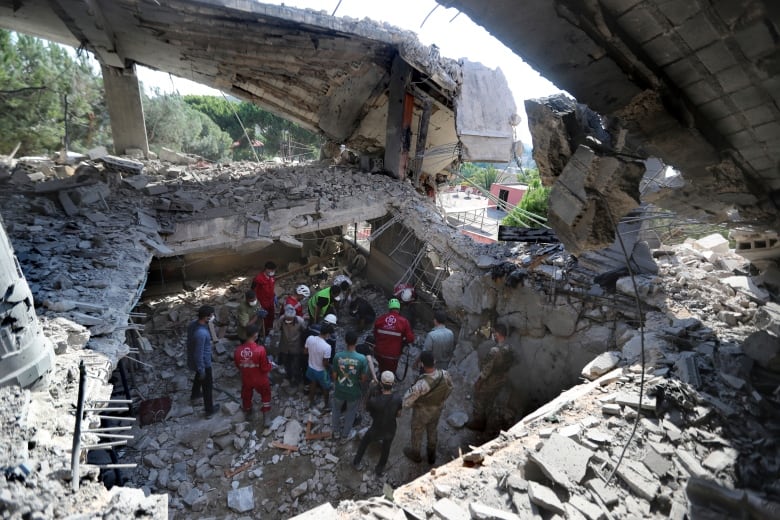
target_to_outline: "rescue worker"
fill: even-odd
[[[310,381],[309,394],[309,404],[310,408],[314,406],[316,396],[317,388],[321,390],[323,395],[324,409],[327,409],[329,405],[329,391],[331,387],[331,383],[329,375],[330,369],[330,364],[331,348],[327,341],[334,332],[333,326],[329,323],[322,323],[319,335],[311,336],[306,340],[304,348],[308,356],[308,360],[306,378]]]
[[[221,406],[213,403],[212,349],[211,336],[208,324],[215,319],[215,308],[206,304],[198,309],[197,318],[189,324],[187,332],[187,359],[188,369],[195,371],[191,393],[191,402],[201,397],[203,398],[206,418],[211,418]]]
[[[277,351],[279,355],[279,361],[284,368],[286,378],[293,387],[303,382],[306,363],[306,358],[303,347],[306,336],[306,327],[304,319],[296,314],[294,307],[288,304],[284,308],[283,314],[277,322],[278,336]]]
[[[429,464],[435,464],[438,434],[438,423],[445,401],[452,391],[453,385],[450,375],[446,370],[436,368],[433,354],[429,351],[423,351],[420,357],[424,373],[418,377],[417,381],[408,389],[403,398],[403,408],[412,408],[410,447],[405,447],[403,452],[406,457],[417,463],[423,461],[420,454],[423,433],[427,433],[427,459]]]
[[[308,286],[301,284],[296,287],[295,294],[288,295],[284,301],[284,305],[291,305],[294,309],[297,316],[303,318],[303,301],[310,296],[310,290]]]
[[[318,323],[331,310],[335,302],[341,301],[341,289],[337,286],[331,286],[323,289],[314,294],[310,299],[308,303],[308,307],[311,323]]]
[[[354,331],[347,331],[344,338],[346,345],[346,349],[336,354],[332,359],[332,379],[334,383],[334,391],[332,413],[332,430],[334,439],[341,439],[345,442],[352,440],[356,432],[352,429],[357,411],[362,398],[362,390],[361,386],[367,379],[368,370],[366,357],[355,351],[358,337]],[[342,426],[342,406],[345,412]]]
[[[261,395],[261,411],[263,415],[263,424],[265,424],[266,416],[271,409],[271,389],[269,374],[273,367],[267,357],[266,350],[263,346],[256,343],[259,331],[258,326],[250,325],[247,329],[247,340],[237,347],[234,353],[234,363],[240,372],[242,385],[241,394],[242,408],[248,419],[252,417],[252,402],[254,390]]]
[[[474,387],[473,414],[465,426],[470,429],[483,432],[487,426],[488,413],[495,408],[495,400],[501,390],[505,386],[508,372],[512,365],[513,355],[511,348],[506,342],[507,328],[505,324],[496,324],[493,331],[493,338],[496,344],[490,350],[482,362],[479,376],[475,382]]]
[[[260,328],[259,335],[265,337],[265,328],[263,319],[268,313],[259,305],[257,297],[254,291],[250,289],[245,292],[245,298],[239,305],[237,312],[237,327],[236,332],[239,339],[242,343],[247,339],[246,328],[250,325],[254,325]]]
[[[414,342],[414,334],[408,320],[400,315],[400,302],[395,297],[388,301],[388,312],[375,319],[373,334],[376,341],[374,352],[379,365],[379,372],[390,371],[395,373],[404,345]]]
[[[445,324],[447,318],[445,313],[440,310],[434,313],[434,327],[427,335],[423,344],[423,351],[430,351],[436,362],[436,368],[443,369],[447,369],[452,358],[455,348],[455,338],[454,334]]]
[[[368,403],[367,407],[372,419],[372,424],[362,439],[352,463],[353,468],[359,471],[363,470],[361,460],[369,444],[378,441],[381,445],[381,452],[379,460],[375,468],[375,475],[380,477],[383,472],[388,459],[391,446],[396,433],[397,425],[397,417],[401,414],[402,404],[401,397],[393,392],[393,386],[395,382],[394,374],[388,370],[381,373],[381,393],[371,398]]]
[[[274,322],[276,305],[275,282],[275,276],[276,264],[272,261],[266,262],[264,271],[258,274],[254,279],[251,287],[254,291],[257,297],[258,302],[267,313],[264,319],[264,325],[266,333],[272,330]]]
[[[354,297],[350,303],[348,309],[351,317],[356,320],[358,328],[361,330],[374,323],[376,319],[376,313],[370,303],[362,297]]]

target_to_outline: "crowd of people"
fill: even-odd
[[[378,442],[381,446],[381,455],[374,469],[377,476],[384,472],[399,416],[403,409],[412,409],[410,444],[402,451],[412,462],[421,463],[422,439],[426,438],[427,463],[434,464],[436,459],[439,417],[453,386],[452,379],[447,370],[455,348],[455,335],[446,325],[446,313],[435,311],[433,329],[426,335],[420,355],[410,364],[407,356],[406,370],[411,365],[420,374],[403,396],[396,389],[396,372],[403,353],[415,340],[410,319],[402,313],[402,305],[412,302],[415,293],[410,285],[397,286],[387,304],[387,311],[379,316],[367,301],[354,293],[351,280],[345,275],[338,275],[330,285],[315,292],[302,283],[280,302],[275,289],[276,263],[269,261],[252,282],[236,312],[236,332],[240,342],[232,357],[241,377],[241,405],[247,420],[253,420],[253,400],[255,392],[260,396],[261,426],[268,421],[273,402],[270,374],[276,368],[293,388],[301,387],[307,395],[310,408],[331,414],[331,438],[337,442],[346,443],[355,439],[362,410],[371,416],[371,424],[362,438],[352,463],[354,468],[363,470],[362,460],[369,443]],[[209,326],[215,315],[215,307],[203,305],[187,329],[187,367],[194,372],[191,399],[193,404],[202,398],[206,418],[212,417],[220,408],[213,400],[212,353],[212,333]],[[475,410],[469,425],[477,430],[484,421],[484,409],[478,405],[494,397],[496,385],[501,383],[482,373],[476,383]],[[497,345],[490,353],[489,367],[483,368],[483,373],[503,364],[508,351],[502,344],[506,336],[506,327],[496,328]],[[335,333],[340,309],[346,309],[357,329],[344,331],[344,349],[337,352]],[[373,331],[359,344],[357,330],[365,330],[369,324]]]

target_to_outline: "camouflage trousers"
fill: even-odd
[[[438,434],[438,423],[442,410],[442,406],[432,406],[420,407],[414,406],[411,421],[411,447],[416,453],[420,453],[422,442],[423,433],[427,433],[427,454],[436,454]]]

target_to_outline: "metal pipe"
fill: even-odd
[[[78,492],[80,480],[79,476],[80,448],[81,427],[83,411],[86,376],[86,369],[83,359],[79,364],[79,384],[76,414],[72,446],[71,467],[71,488],[73,492]]]
[[[112,441],[104,443],[99,443],[97,444],[84,446],[83,449],[88,450],[102,450],[111,448],[115,446],[126,445],[127,441],[125,440],[118,441]]]

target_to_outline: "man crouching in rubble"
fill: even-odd
[[[237,347],[234,353],[234,361],[241,374],[242,388],[241,392],[242,406],[248,420],[252,417],[252,398],[255,390],[260,394],[262,402],[261,409],[264,425],[266,414],[271,410],[271,388],[269,376],[273,366],[268,360],[265,348],[256,343],[259,331],[259,327],[252,325],[246,327],[247,337],[246,341]]]
[[[214,405],[212,391],[213,385],[211,335],[208,324],[214,319],[215,311],[213,306],[204,305],[199,308],[196,319],[189,324],[187,332],[187,358],[188,368],[195,372],[191,394],[191,402],[203,396],[206,417],[210,419],[219,408],[219,404]]]

